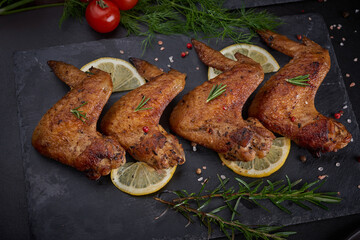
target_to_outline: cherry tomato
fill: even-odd
[[[120,12],[116,4],[109,0],[92,0],[88,5],[86,9],[85,16],[88,23],[94,30],[101,33],[105,33],[113,31],[119,24],[120,20]]]
[[[131,9],[137,4],[138,0],[112,0],[118,7],[119,9],[124,11],[127,10]]]

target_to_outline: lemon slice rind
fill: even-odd
[[[132,90],[142,85],[146,82],[143,77],[140,76],[135,67],[128,62],[124,60],[116,58],[108,57],[103,57],[92,61],[83,66],[80,70],[86,72],[92,67],[100,69],[111,74],[113,85],[113,92],[116,92]]]
[[[131,195],[138,196],[147,195],[158,191],[162,188],[169,182],[173,175],[176,169],[176,165],[168,169],[156,170],[143,162],[127,162],[122,166],[118,168],[111,171],[111,179],[114,185],[120,190],[126,193]]]
[[[233,60],[236,60],[235,56],[234,56],[236,52],[240,52],[242,54],[251,58],[255,61],[261,64],[265,73],[275,72],[279,70],[280,68],[279,64],[278,63],[270,53],[266,50],[258,46],[249,44],[241,43],[243,44],[234,44],[227,47],[226,47],[220,51],[223,55]],[[222,72],[211,67],[209,67],[208,72],[208,79],[211,79],[215,77],[221,73]]]
[[[252,161],[248,162],[238,161],[230,161],[225,159],[223,155],[219,153],[219,157],[225,165],[237,174],[242,176],[256,178],[267,177],[279,170],[284,164],[287,158],[290,151],[291,144],[291,140],[284,137],[280,137],[275,139],[271,148],[268,154],[262,159],[256,158]]]

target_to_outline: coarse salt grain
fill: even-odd
[[[170,56],[169,59],[169,60],[172,64],[174,62],[173,57],[174,56]]]
[[[351,142],[353,142],[354,141],[352,137],[350,141]]]
[[[333,30],[333,26],[331,24],[330,29],[331,30]]]
[[[331,36],[330,35],[330,39],[333,39],[335,37]]]
[[[356,186],[360,189],[360,185]]]
[[[205,166],[203,166],[202,169],[206,170],[208,168]]]
[[[224,175],[222,175],[220,176],[222,180],[225,180],[226,178],[226,176]]]
[[[358,60],[358,58],[354,58],[354,62],[357,62]]]
[[[353,82],[348,86],[353,87],[355,86],[355,82]]]
[[[201,177],[199,178],[198,179],[199,182],[203,180],[203,177]]]
[[[163,43],[163,41],[159,40],[158,43],[158,45],[162,45]]]
[[[153,59],[156,61],[158,61],[158,58]]]
[[[164,47],[162,47],[161,46],[160,51],[162,51],[166,48]]]
[[[124,54],[124,50],[120,50],[120,54]]]
[[[169,64],[166,66],[170,68],[172,66]]]
[[[311,17],[308,18],[310,22],[312,19]]]
[[[334,165],[337,167],[341,166],[340,165],[340,162],[338,162]]]
[[[346,41],[346,40],[343,36],[342,41]]]
[[[352,122],[351,119],[347,119],[347,122],[350,123]]]
[[[359,11],[359,9],[355,9],[355,13],[358,13]]]
[[[319,167],[318,169],[319,171],[323,171],[323,167]]]
[[[196,70],[199,70],[199,67],[196,67]]]
[[[346,105],[342,107],[344,108],[342,109],[347,109],[349,107]]]
[[[192,149],[195,153],[197,150],[197,149],[196,145],[192,147]]]
[[[163,73],[164,69],[162,68],[159,68]]]
[[[350,73],[349,75],[347,72],[346,77],[350,77]]]
[[[344,43],[342,42],[341,41],[340,46],[344,46]]]
[[[307,100],[306,102],[305,100],[305,104],[308,104]]]

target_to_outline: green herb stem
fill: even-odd
[[[293,78],[287,79],[285,79],[285,81],[290,83],[294,85],[301,86],[307,86],[311,85],[307,82],[310,80],[309,77],[310,75],[308,74],[306,75],[300,75]]]
[[[206,181],[198,193],[189,193],[185,190],[174,191],[169,193],[174,193],[177,197],[169,201],[159,198],[154,199],[160,202],[166,204],[186,217],[191,222],[191,216],[196,216],[208,229],[211,234],[212,222],[219,226],[221,231],[230,239],[234,239],[236,232],[240,232],[248,239],[283,239],[295,232],[277,232],[282,227],[276,226],[266,226],[252,227],[242,224],[235,217],[240,215],[238,208],[241,199],[249,201],[268,211],[265,207],[261,205],[259,200],[268,200],[281,210],[290,214],[290,210],[280,204],[285,201],[290,201],[306,210],[312,210],[304,203],[311,203],[320,208],[327,209],[324,203],[338,203],[342,200],[334,195],[338,193],[328,192],[316,192],[324,182],[316,181],[310,183],[306,183],[296,188],[300,183],[302,179],[292,182],[286,176],[287,182],[280,181],[272,182],[268,180],[264,186],[264,180],[259,180],[248,183],[239,178],[235,178],[238,184],[238,190],[233,187],[228,188],[226,185],[230,179],[223,180],[219,177],[220,184],[211,191],[205,189]],[[224,210],[229,210],[231,214],[231,220],[226,220],[216,214]],[[213,210],[209,203],[215,198],[222,199],[222,204],[220,207],[216,206]]]
[[[210,102],[212,100],[216,98],[226,91],[226,86],[228,85],[224,84],[226,85],[218,84],[220,85],[215,84],[217,85],[213,85],[212,89],[211,89],[206,102]]]
[[[255,236],[260,237],[264,239],[268,239],[269,238],[277,240],[282,240],[286,239],[281,237],[275,234],[272,234],[267,231],[262,231],[261,228],[253,228],[241,223],[238,221],[229,221],[225,220],[218,216],[212,213],[200,211],[198,209],[192,208],[187,205],[178,205],[173,202],[171,202],[155,197],[154,199],[162,203],[166,204],[175,208],[179,211],[185,212],[192,213],[196,215],[201,219],[202,219],[204,224],[208,227],[210,227],[209,223],[214,222],[221,226],[225,226],[234,228],[246,233],[249,234],[249,233]],[[287,236],[293,234],[295,234],[295,232],[287,232]],[[209,221],[204,221],[207,217]]]
[[[26,4],[35,1],[33,0],[23,0],[7,6],[3,8],[0,9],[0,15],[7,15],[11,14],[16,13],[27,11],[44,8],[50,7],[63,6],[64,4],[65,3],[60,3],[46,4],[42,5],[34,6],[23,8],[12,10],[13,9]]]
[[[153,109],[151,108],[143,108],[143,106],[147,104],[147,102],[151,99],[149,98],[146,99],[146,98],[144,95],[141,101],[137,107],[135,108],[134,112],[146,110]]]
[[[79,106],[75,108],[70,110],[71,114],[72,113],[79,119],[80,119],[84,124],[86,119],[87,121],[87,114],[80,110],[77,110],[86,104],[88,103],[86,102],[83,103]]]

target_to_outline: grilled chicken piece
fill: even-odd
[[[191,141],[199,144],[223,154],[227,160],[234,160],[251,161],[257,156],[261,158],[267,154],[275,137],[271,132],[264,128],[260,122],[255,118],[243,119],[242,114],[243,105],[252,93],[263,80],[264,74],[260,65],[251,59],[239,53],[235,55],[237,61],[231,60],[225,57],[219,52],[198,41],[194,40],[192,42],[201,61],[207,65],[223,71],[223,73],[197,87],[186,95],[183,98],[174,109],[171,115],[170,120],[171,129],[177,134]],[[206,102],[212,87],[217,84],[226,85],[226,91],[221,95],[213,100]]]
[[[165,108],[176,95],[182,91],[185,85],[185,79],[186,75],[177,71],[172,69],[167,74],[163,72],[155,66],[145,61],[134,58],[129,59],[136,68],[141,76],[148,80],[149,82],[133,90],[122,97],[113,105],[105,115],[101,122],[101,128],[104,133],[115,137],[130,155],[137,160],[145,162],[156,169],[161,169],[168,168],[177,164],[183,164],[185,160],[184,150],[176,137],[166,132],[159,124],[160,118]],[[143,110],[136,111],[136,109],[141,102],[144,102],[149,99],[142,107]]]
[[[314,98],[319,87],[328,72],[330,68],[330,59],[328,51],[306,37],[303,37],[303,44],[295,42],[281,35],[268,31],[260,31],[259,34],[269,46],[293,58],[290,62],[286,65],[277,73],[270,78],[257,94],[250,107],[249,112],[249,116],[256,117],[263,123],[265,127],[274,132],[278,133],[291,139],[300,146],[307,148],[318,155],[322,152],[327,152],[336,151],[344,147],[348,144],[352,137],[343,125],[333,119],[321,115],[316,109],[314,103]],[[309,82],[310,86],[297,86],[287,82],[286,79],[290,79],[297,76],[309,74]]]
[[[91,69],[91,74],[86,74],[75,67],[63,62],[53,61],[49,61],[48,64],[59,78],[71,87],[70,91],[50,109],[47,112],[42,118],[33,133],[32,140],[32,146],[43,155],[54,159],[62,163],[73,167],[81,171],[85,171],[90,179],[97,179],[102,176],[110,173],[111,169],[120,167],[125,161],[125,151],[114,138],[104,136],[96,131],[96,125],[101,112],[112,92],[112,82],[109,74],[97,69]],[[85,117],[77,118],[75,115],[77,111]]]

